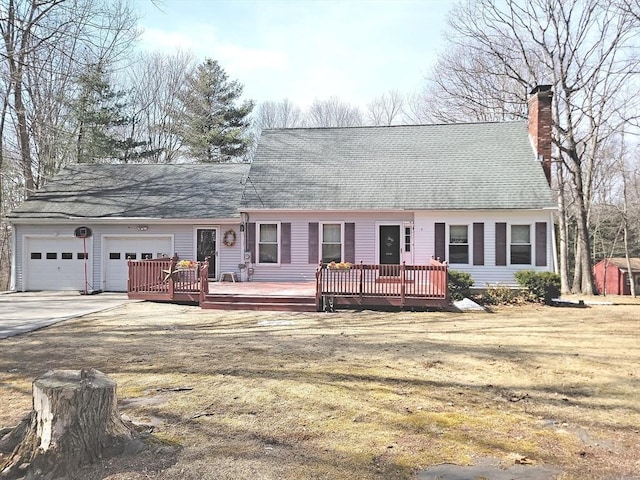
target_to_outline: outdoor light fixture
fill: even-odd
[[[146,225],[139,225],[136,227],[138,231],[147,231],[149,227]]]

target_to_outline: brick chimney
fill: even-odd
[[[531,95],[528,101],[528,108],[529,112],[528,121],[528,127],[529,135],[536,153],[542,164],[543,169],[549,184],[551,184],[551,163],[552,141],[552,100],[553,94],[551,85],[537,85],[530,93]]]

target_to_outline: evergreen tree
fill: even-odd
[[[200,161],[211,163],[223,162],[242,157],[247,151],[250,142],[247,132],[250,124],[249,115],[253,107],[253,101],[245,101],[239,106],[235,105],[242,93],[243,86],[235,80],[230,81],[225,71],[215,60],[207,59],[189,77],[178,98],[182,108],[176,118],[178,133],[191,156]]]
[[[71,103],[72,123],[75,138],[76,162],[81,163],[116,162],[127,163],[134,160],[138,161],[153,153],[138,148],[147,144],[136,141],[125,133],[131,126],[132,120],[126,116],[125,91],[114,91],[101,64],[91,66],[87,72],[78,79],[79,94]]]

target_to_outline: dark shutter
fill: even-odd
[[[506,241],[507,235],[507,223],[496,223],[495,228],[495,264],[498,266],[507,266],[507,245]]]
[[[308,264],[318,264],[319,234],[319,225],[316,221],[315,223],[308,223]]]
[[[435,257],[441,262],[445,262],[445,227],[445,223],[435,223],[435,237],[434,241],[435,249]]]
[[[344,223],[344,233],[345,237],[344,242],[345,242],[344,247],[345,257],[344,261],[352,263],[356,262],[355,261],[355,223]]]
[[[246,248],[250,255],[250,259],[252,263],[255,263],[255,254],[256,232],[256,223],[248,223],[247,236],[247,243]]]
[[[535,225],[535,266],[547,266],[547,222],[537,222]]]
[[[291,223],[281,223],[281,264],[291,264]]]
[[[484,265],[484,246],[485,242],[484,237],[484,223],[473,223],[473,265]]]

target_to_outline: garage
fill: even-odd
[[[85,287],[85,262],[87,270],[87,278],[91,280],[91,265],[89,254],[85,252],[85,240],[69,236],[25,236],[24,241],[25,245],[24,290],[74,290],[83,291]],[[86,252],[91,252],[91,238],[86,240]]]
[[[173,250],[173,235],[160,236],[140,235],[136,236],[103,236],[104,268],[104,291],[127,291],[127,259],[134,260],[160,258],[164,256],[171,257]]]

